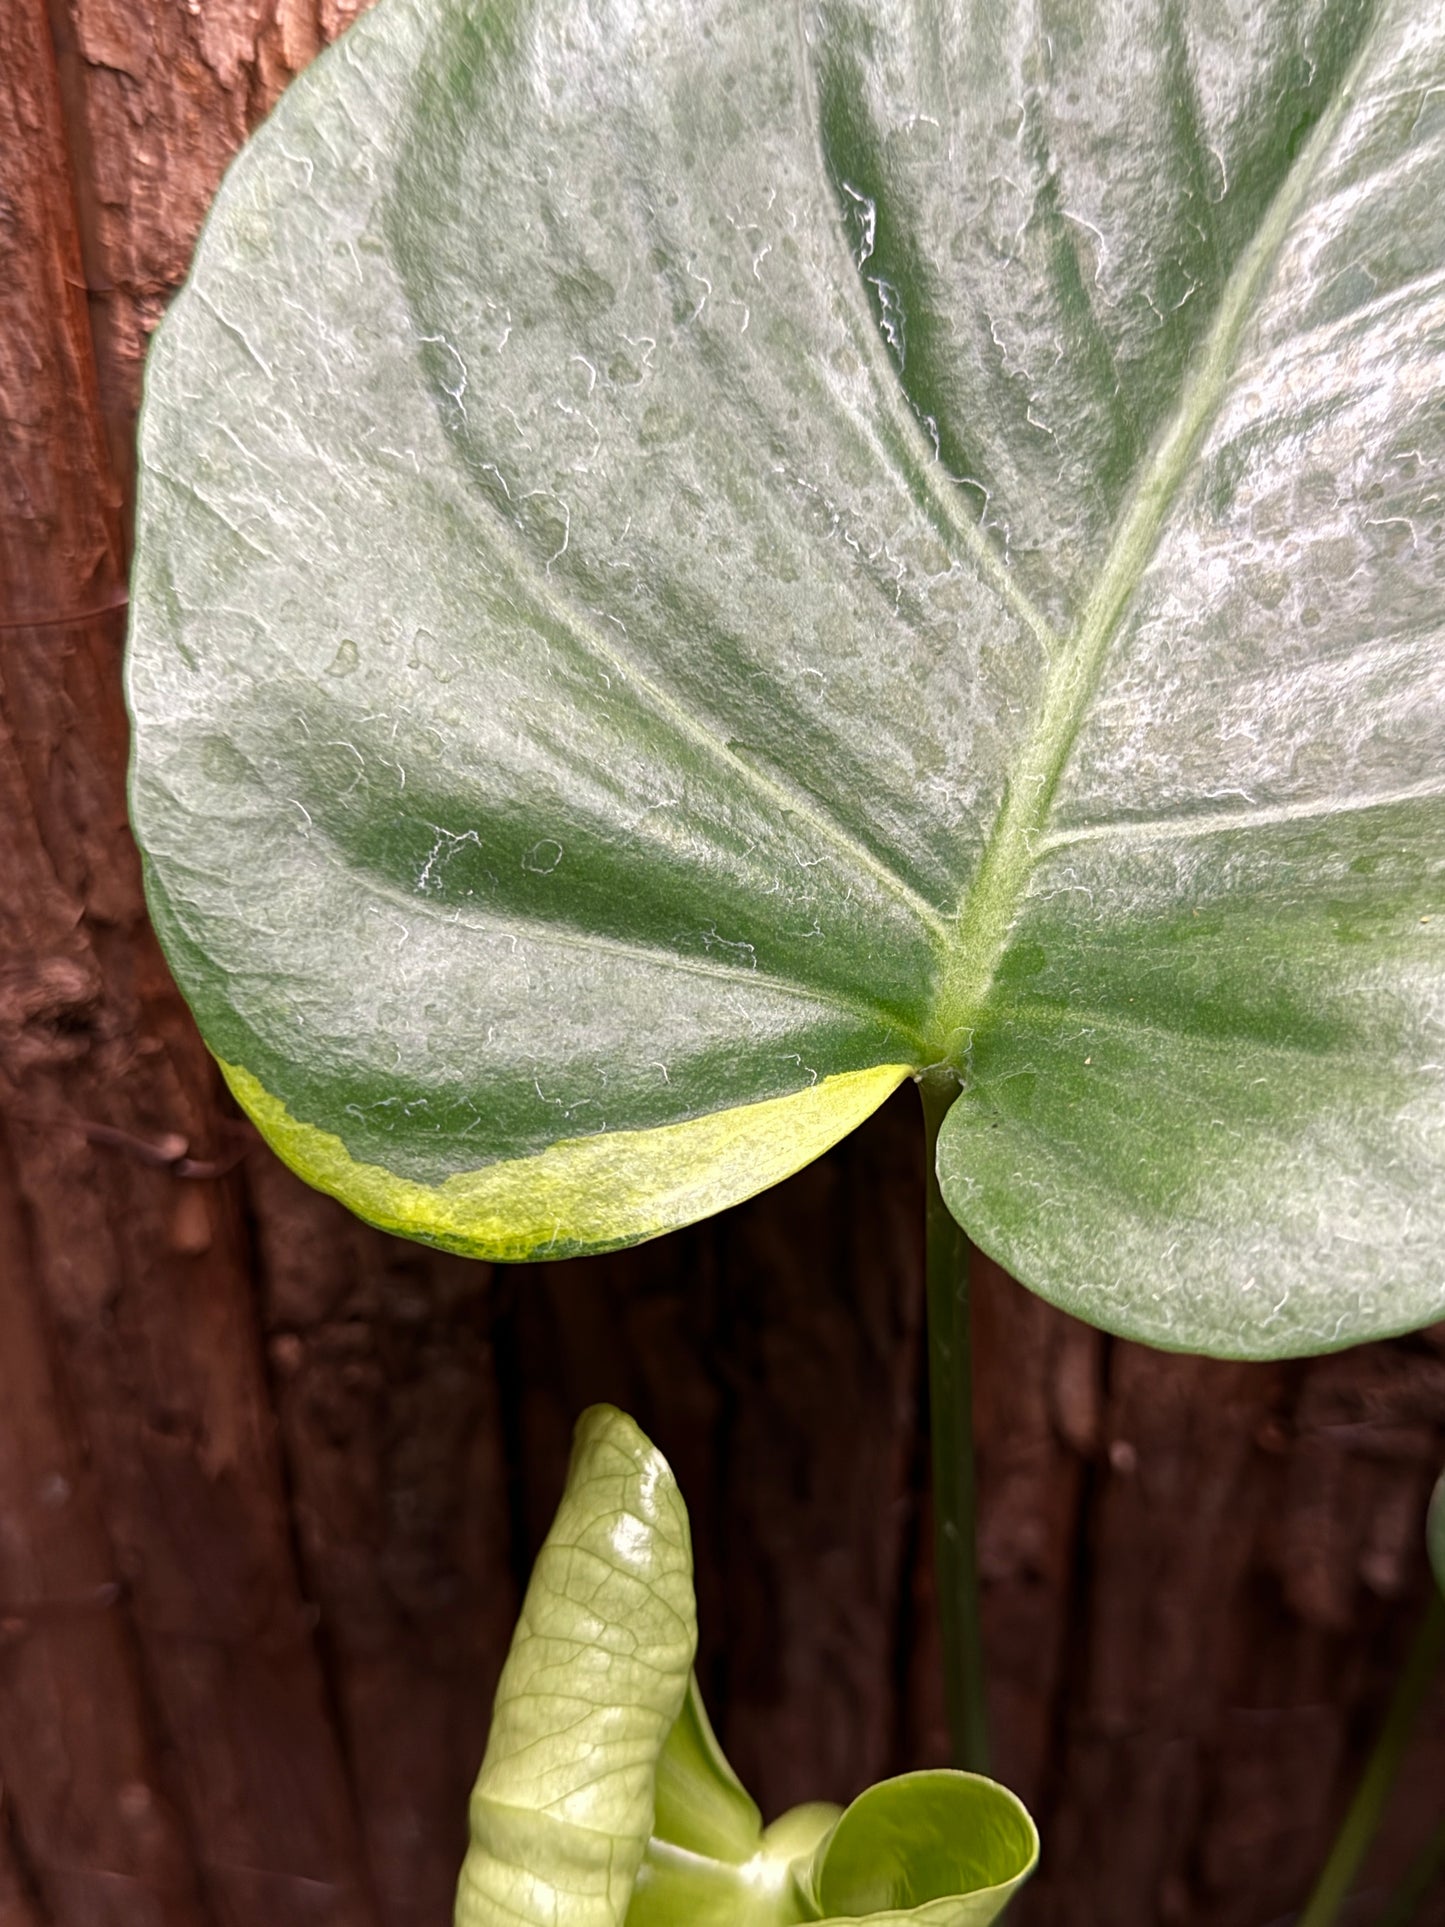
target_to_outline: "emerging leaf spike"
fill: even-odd
[[[621,1927],[653,1821],[657,1761],[682,1708],[697,1643],[687,1513],[665,1461],[628,1417],[608,1407],[594,1407],[580,1419],[563,1499],[536,1564],[497,1692],[488,1744],[470,1806],[471,1844],[461,1873],[457,1927],[496,1927],[521,1920],[543,1927]]]
[[[456,1927],[781,1927],[807,1921],[872,1921],[876,1927],[987,1927],[1035,1865],[1038,1838],[1026,1810],[1008,1790],[978,1776],[942,1771],[912,1774],[874,1786],[844,1811],[823,1802],[799,1807],[767,1827],[724,1756],[709,1723],[692,1669],[697,1637],[686,1511],[667,1463],[627,1416],[599,1405],[580,1420],[564,1495],[533,1574],[495,1702],[492,1731],[471,1803],[471,1841],[458,1886]]]

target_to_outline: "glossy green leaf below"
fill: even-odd
[[[137,731],[133,803],[156,924],[209,1043],[282,1153],[368,1216],[461,1250],[506,1258],[605,1248],[717,1209],[815,1156],[908,1074],[948,1061],[964,1081],[938,1146],[944,1196],[971,1235],[1034,1289],[1101,1325],[1171,1346],[1278,1356],[1420,1325],[1444,1313],[1445,647],[1445,14],[1406,0],[889,1],[384,0],[294,85],[232,170],[149,365],[129,687]]]
[[[688,1519],[667,1463],[629,1418],[609,1407],[595,1407],[579,1423],[566,1491],[537,1563],[496,1698],[491,1735],[471,1805],[471,1840],[458,1891],[456,1927],[793,1927],[796,1922],[870,1921],[877,1927],[987,1927],[1035,1865],[1039,1845],[1031,1819],[1013,1794],[985,1778],[944,1770],[910,1774],[874,1785],[844,1810],[820,1802],[797,1808],[767,1827],[716,1742],[692,1672],[696,1632]]]

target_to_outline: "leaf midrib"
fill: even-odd
[[[1269,205],[1263,220],[1228,278],[1215,317],[1171,418],[1157,437],[1072,637],[1054,658],[1046,676],[1034,724],[1005,780],[1004,800],[978,866],[959,904],[928,1027],[944,1059],[961,1068],[1036,867],[1058,788],[1113,642],[1152,558],[1196,452],[1223,403],[1243,335],[1291,225],[1344,118],[1357,79],[1373,49],[1375,33],[1369,32]]]

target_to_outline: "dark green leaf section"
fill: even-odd
[[[1437,1314],[1441,1274],[1432,1206],[1439,1158],[1430,996],[1440,977],[1445,898],[1429,849],[1445,833],[1445,806],[1378,805],[1349,819],[1135,835],[1125,878],[1111,838],[1064,842],[1041,868],[967,1053],[968,1089],[947,1120],[943,1169],[951,1204],[985,1246],[1024,1276],[1051,1278],[1050,1296],[1080,1314],[1169,1343],[1227,1354],[1328,1349],[1363,1327],[1411,1329]],[[1360,996],[1361,982],[1389,985],[1388,995]]]
[[[178,977],[207,1019],[207,1042],[223,1062],[247,1067],[269,1092],[287,1094],[293,1114],[336,1132],[354,1158],[427,1185],[499,1159],[535,1156],[560,1139],[650,1129],[815,1088],[815,1078],[908,1061],[918,1047],[883,1015],[838,1006],[730,961],[724,949],[683,961],[636,946],[608,945],[561,929],[429,916],[394,895],[357,890],[355,878],[332,864],[306,887],[307,922],[275,931],[264,976],[255,969],[255,926],[238,913],[224,884],[213,892],[214,911],[201,922],[192,890],[183,910],[153,868],[148,872],[151,914]],[[328,975],[317,962],[317,950],[373,959],[378,926],[394,948],[411,950],[405,977]],[[531,1074],[480,1084],[457,1077],[447,1054],[485,1064],[500,1035]],[[364,999],[377,1049],[363,1053],[355,1038],[357,1004]],[[621,1052],[615,1037],[627,1025],[656,1055]],[[217,961],[229,971],[224,998],[215,991]]]
[[[537,1562],[498,1691],[488,1747],[471,1804],[471,1840],[458,1891],[456,1927],[787,1927],[806,1921],[870,1920],[878,1927],[987,1927],[1032,1870],[1039,1849],[1027,1810],[1006,1789],[976,1776],[940,1770],[906,1775],[872,1787],[844,1810],[821,1803],[796,1808],[766,1828],[717,1744],[691,1670],[696,1634],[687,1514],[667,1463],[624,1413],[597,1406],[580,1420],[566,1490]]]
[[[885,8],[822,0],[812,10],[823,149],[868,298],[906,394],[952,474],[1033,594],[1061,627],[1078,617],[1142,463],[1167,422],[1232,271],[1250,248],[1291,163],[1334,96],[1376,13],[1360,0],[1281,1],[1249,11],[1184,4],[977,6],[910,0]]]
[[[720,743],[785,814],[796,808],[826,820],[831,886],[848,841],[886,866],[896,900],[913,891],[945,917],[970,866],[1009,751],[1009,706],[1032,698],[1041,665],[1037,637],[1001,571],[983,581],[959,556],[996,563],[968,504],[941,475],[880,349],[814,148],[810,52],[789,10],[732,4],[648,12],[530,7],[526,34],[484,8],[440,10],[419,72],[385,221],[431,395],[457,471],[491,510],[483,536],[489,561],[516,554],[588,620],[586,648],[655,711],[678,705],[701,752],[716,759]],[[869,946],[867,981],[889,981],[878,930]],[[909,952],[915,1011],[928,1008]],[[518,341],[526,343],[528,380],[516,379]]]
[[[522,1255],[640,1237],[745,1193],[748,1134],[776,1099],[810,1110],[806,1158],[908,1071],[950,1057],[969,1079],[940,1142],[944,1190],[967,1229],[1036,1288],[1109,1326],[1168,1344],[1267,1354],[1342,1342],[1440,1315],[1440,928],[1445,306],[1445,24],[1406,0],[960,5],[578,0],[385,0],[299,82],[231,173],[149,369],[130,690],[136,721],[135,808],[158,926],[207,1036],[290,1156],[370,1215],[462,1249]],[[615,1223],[568,1177],[522,1235],[491,1184],[484,1231],[462,1223],[475,1174],[580,1143],[680,1130],[635,1141],[649,1168]],[[738,1113],[733,1151],[699,1125]]]
[[[1431,107],[1445,72],[1445,28],[1390,8],[1373,17],[1313,126],[1280,141],[1287,169],[1230,275],[1173,410],[1142,466],[1067,654],[1061,658],[961,925],[981,953],[958,963],[952,1005],[968,1086],[940,1138],[940,1175],[951,1206],[981,1244],[1058,1302],[1117,1330],[1165,1345],[1254,1356],[1318,1350],[1438,1317],[1442,1100],[1442,716],[1440,552],[1445,382],[1445,121]]]

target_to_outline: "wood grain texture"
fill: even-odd
[[[125,732],[119,689],[120,492],[108,457],[78,246],[73,167],[49,21],[35,0],[5,0],[9,111],[25,138],[6,141],[6,318],[7,512],[0,552],[7,602],[0,726],[0,772],[16,834],[3,843],[0,1078],[6,1104],[8,1207],[19,1217],[25,1256],[4,1274],[8,1305],[25,1350],[7,1354],[38,1414],[27,1428],[18,1401],[6,1404],[5,1459],[31,1543],[12,1580],[25,1636],[13,1669],[3,1767],[18,1840],[55,1922],[252,1921],[267,1916],[368,1927],[376,1918],[307,1602],[300,1592],[237,1185],[179,1176],[184,1153],[206,1161],[218,1147],[214,1080],[147,931],[123,807]],[[46,1518],[47,1496],[73,1490],[74,1542]],[[63,1414],[80,1435],[67,1458]]]
[[[180,279],[225,161],[283,84],[349,17],[333,0],[20,0],[0,4],[0,871],[0,1927],[444,1927],[486,1710],[527,1566],[557,1497],[572,1420],[594,1398],[625,1404],[671,1455],[694,1513],[706,1688],[727,1744],[768,1811],[943,1755],[930,1574],[922,1390],[919,1129],[908,1092],[819,1166],[713,1225],[604,1260],[495,1274],[376,1235],[281,1171],[228,1108],[146,928],[124,813],[119,654],[134,415],[146,336]],[[1438,1333],[1299,1366],[1237,1367],[1154,1355],[1073,1325],[980,1263],[977,1299],[983,1567],[998,1769],[1036,1808],[1046,1840],[1042,1872],[1017,1909],[1022,1927],[1263,1927],[1298,1906],[1348,1792],[1425,1588],[1420,1526],[1427,1484],[1445,1455],[1445,1350]],[[1368,1876],[1362,1922],[1434,1820],[1445,1775],[1445,1703],[1427,1713]]]

